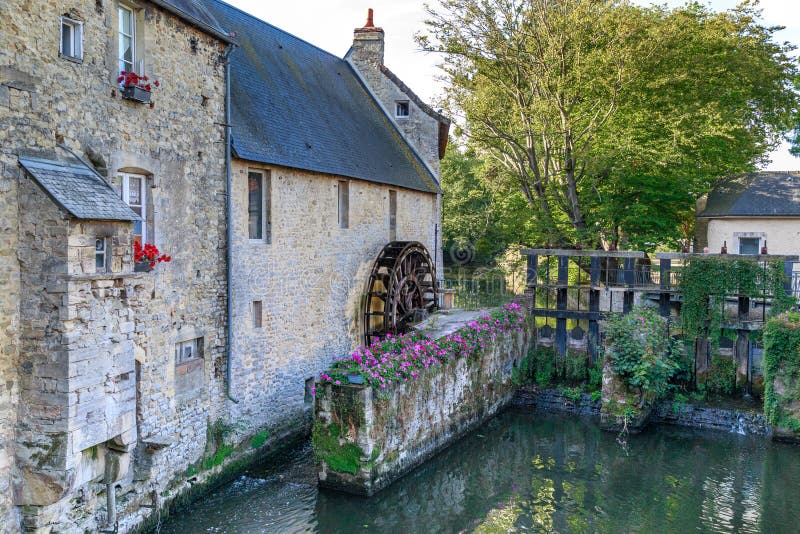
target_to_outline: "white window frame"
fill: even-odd
[[[147,176],[141,174],[120,172],[118,175],[121,179],[121,197],[124,202],[130,206],[129,200],[130,186],[130,178],[136,178],[140,180],[141,222],[141,228],[142,244],[147,243],[150,236],[147,235]],[[139,207],[137,204],[133,207]]]
[[[736,244],[736,254],[741,254],[741,239],[758,239],[758,243],[756,255],[760,254],[761,250],[765,245],[767,234],[763,232],[734,232],[733,234]]]
[[[83,57],[83,23],[65,16],[60,17],[59,36],[59,54],[62,58],[82,61]],[[70,42],[71,50],[68,52],[63,49],[64,40],[64,26],[71,27],[71,37]]]
[[[117,29],[118,63],[118,73],[124,70],[129,72],[136,70],[136,10],[132,7],[122,4],[118,4],[117,16],[118,20]],[[131,39],[131,54],[130,67],[126,66],[127,61],[123,58],[122,37],[127,37]],[[122,14],[123,10],[130,13],[131,27],[131,34],[129,35],[123,31],[122,24],[123,19]],[[137,74],[143,74],[141,71]]]
[[[105,273],[109,271],[109,239],[104,236],[96,236],[95,253],[95,272],[100,273]],[[103,245],[102,251],[97,250],[97,242],[102,241]],[[97,265],[98,256],[102,256],[102,266]]]
[[[272,199],[271,174],[268,170],[255,168],[252,168],[247,170],[247,181],[246,185],[247,195],[246,203],[247,209],[247,223],[246,228],[249,242],[253,243],[270,244],[272,240]],[[249,181],[251,173],[260,175],[262,192],[261,199],[261,238],[250,238],[249,211],[250,206],[249,195]]]
[[[410,109],[410,104],[408,100],[399,100],[395,102],[395,118],[405,119],[409,117],[411,108]],[[404,106],[405,111],[403,114],[401,110]]]
[[[178,342],[175,345],[175,366],[177,367],[184,364],[203,359],[203,338],[201,337]],[[185,352],[187,348],[191,351],[191,358],[185,358]]]

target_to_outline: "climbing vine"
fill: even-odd
[[[786,292],[783,286],[785,278],[782,261],[774,260],[762,263],[750,258],[707,256],[690,257],[681,270],[679,289],[682,303],[681,310],[681,324],[685,333],[690,337],[706,337],[711,341],[714,348],[718,348],[725,317],[724,298],[734,296],[742,296],[757,298],[764,296],[772,298],[773,312],[777,312],[787,309],[794,301]]]
[[[764,343],[764,375],[765,379],[764,410],[768,422],[773,425],[788,428],[794,431],[800,431],[800,410],[796,409],[800,401],[800,310],[794,308],[784,312],[769,320],[765,326],[763,335]]]

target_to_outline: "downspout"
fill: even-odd
[[[232,309],[232,240],[233,236],[232,205],[231,150],[232,141],[231,126],[231,88],[230,75],[231,71],[229,57],[234,47],[233,43],[228,45],[224,55],[225,61],[225,155],[226,177],[226,312],[227,328],[226,333],[227,339],[226,343],[227,353],[226,378],[226,390],[227,398],[235,403],[240,402],[232,396],[231,389],[232,350]]]

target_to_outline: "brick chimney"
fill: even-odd
[[[348,57],[358,67],[367,67],[367,63],[374,68],[383,65],[384,57],[384,33],[383,29],[374,25],[373,18],[373,9],[369,8],[367,19],[365,26],[354,30],[354,38],[352,47]]]

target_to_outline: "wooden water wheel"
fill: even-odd
[[[400,334],[405,332],[409,326],[423,319],[436,308],[437,285],[434,264],[426,248],[421,243],[412,241],[393,241],[386,245],[382,250],[374,264],[368,282],[364,310],[364,330],[365,344],[369,345],[375,338],[383,337],[387,334]]]

